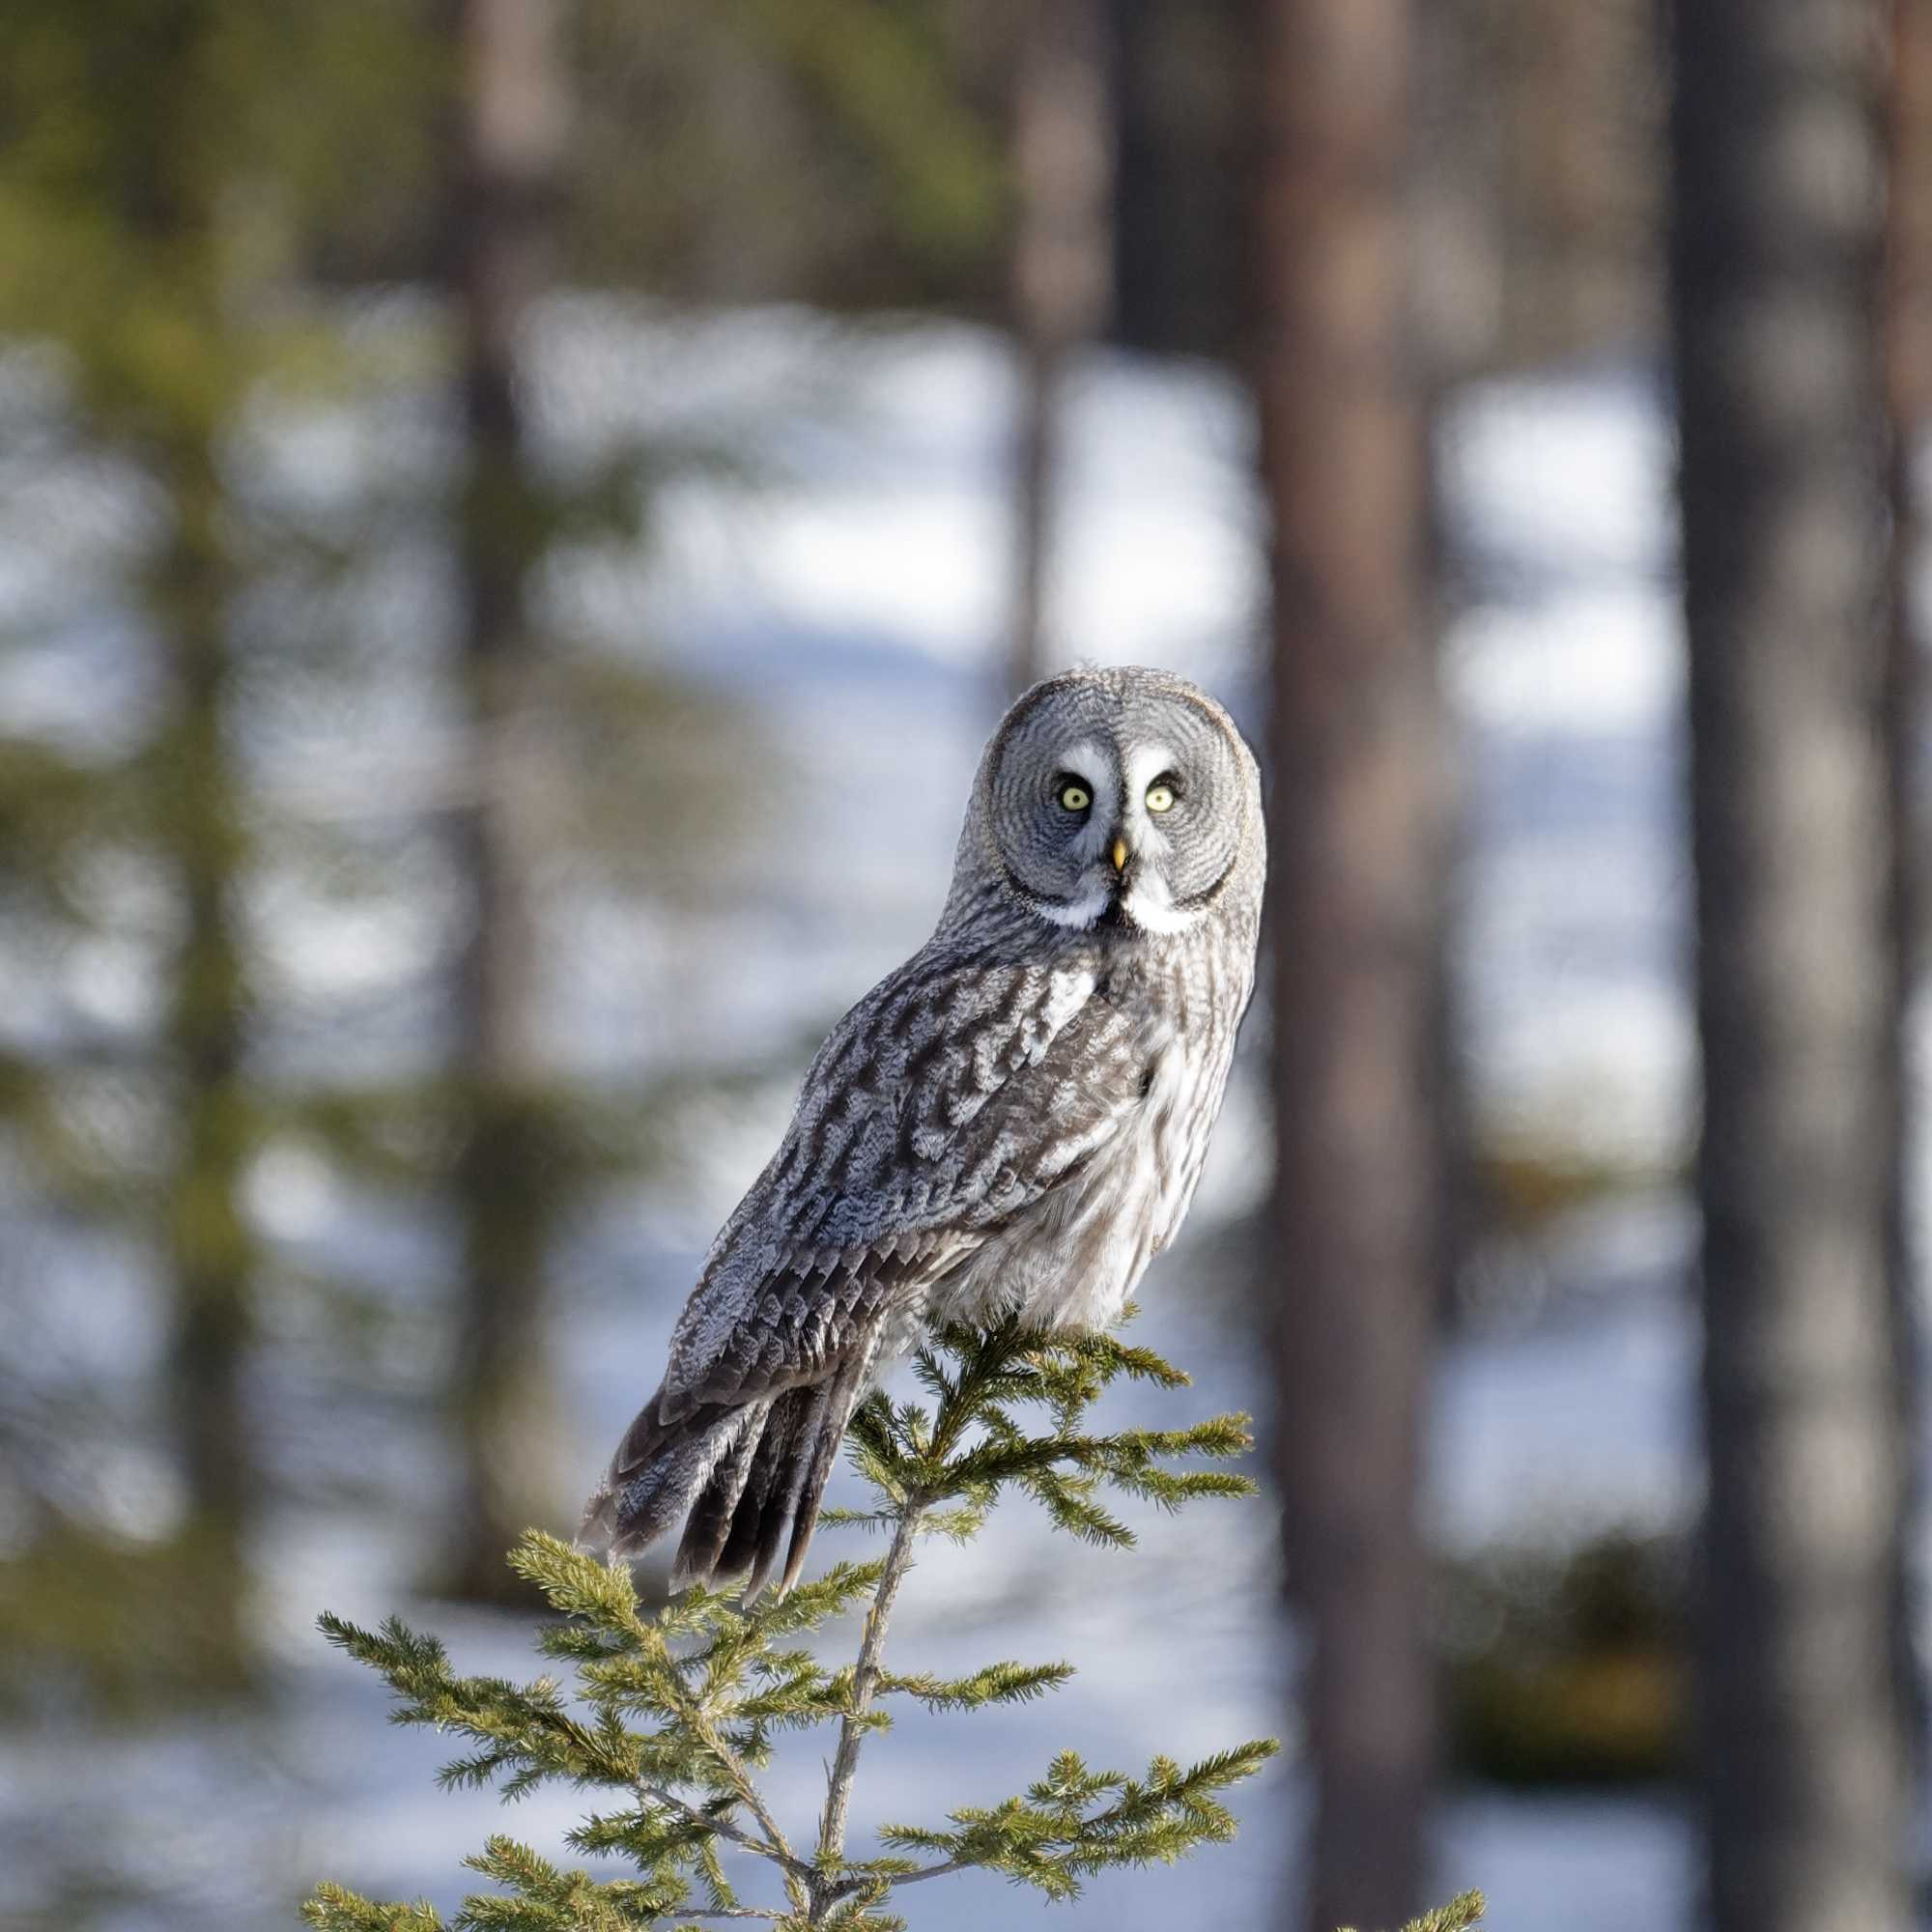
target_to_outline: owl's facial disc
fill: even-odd
[[[1177,696],[1124,703],[1103,689],[1048,686],[1011,717],[996,747],[989,774],[991,828],[1009,882],[1044,922],[1079,931],[1104,924],[1122,931],[1171,936],[1202,922],[1237,851],[1244,799],[1243,775],[1226,732],[1203,707]]]

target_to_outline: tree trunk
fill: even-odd
[[[209,1601],[195,1607],[201,1616],[239,1612],[236,1575],[259,1466],[246,1425],[244,1376],[253,1331],[254,1247],[240,1200],[253,1135],[252,1111],[243,1084],[243,978],[235,895],[242,856],[242,832],[232,758],[227,618],[231,599],[230,567],[220,531],[221,491],[208,440],[189,431],[166,454],[162,471],[176,528],[153,584],[153,608],[165,646],[175,708],[162,746],[155,823],[177,881],[183,918],[165,1029],[177,1156],[166,1188],[164,1248],[175,1299],[171,1379],[176,1426],[191,1505],[190,1531],[205,1545]]]
[[[1919,1440],[1921,1377],[1918,1342],[1918,1269],[1910,1191],[1917,1105],[1910,1011],[1922,979],[1925,826],[1919,752],[1924,721],[1923,616],[1913,597],[1927,527],[1917,489],[1915,455],[1932,415],[1932,0],[1894,0],[1885,316],[1890,540],[1888,601],[1889,646],[1884,707],[1892,838],[1891,929],[1893,967],[1890,1053],[1893,1061],[1889,1225],[1892,1335],[1898,1423],[1905,1445]],[[1914,1636],[1917,1604],[1907,1537],[1896,1548],[1892,1644],[1898,1665],[1912,1764],[1922,1776],[1926,1689]],[[1908,1450],[1904,1511],[1917,1521],[1923,1502],[1923,1479]]]
[[[523,1530],[556,1508],[553,1397],[544,1324],[553,1123],[539,1073],[534,857],[526,800],[528,709],[536,648],[526,611],[527,580],[543,546],[542,507],[529,470],[517,364],[519,334],[550,273],[558,165],[568,120],[559,50],[559,0],[458,0],[454,18],[459,82],[453,263],[468,467],[457,531],[462,662],[471,718],[474,798],[453,827],[459,864],[470,891],[471,922],[456,975],[458,1085],[468,1114],[458,1176],[466,1277],[453,1416],[464,1468],[454,1527],[449,1585],[469,1597],[501,1597],[514,1588],[503,1555]]]
[[[1678,386],[1704,1113],[1698,1178],[1703,1214],[1704,1411],[1710,1480],[1702,1549],[1701,1745],[1712,1920],[1720,1932],[1902,1932],[1913,1918],[1903,1873],[1908,1782],[1892,1623],[1904,1475],[1888,1260],[1888,1198],[1896,1118],[1889,901],[1892,846],[1883,711],[1887,673],[1883,378],[1878,301],[1883,223],[1884,0],[1706,0],[1674,10],[1672,325]]]
[[[1014,584],[1009,646],[1009,684],[1016,694],[1051,669],[1052,641],[1045,632],[1045,599],[1055,535],[1064,371],[1070,353],[1103,326],[1110,301],[1112,242],[1112,131],[1107,74],[1104,0],[1028,0],[1020,18],[1012,132],[1017,207],[1012,268],[1013,325],[1020,388],[1014,457]]]
[[[1439,732],[1423,585],[1426,528],[1421,434],[1407,347],[1404,178],[1411,19],[1404,0],[1265,0],[1260,53],[1257,384],[1273,548],[1271,913],[1278,1171],[1275,1218],[1281,1479],[1290,1591],[1310,1640],[1300,1697],[1317,1793],[1306,1923],[1397,1924],[1418,1904],[1422,1826],[1434,1757],[1433,1690],[1422,1618],[1427,1571],[1415,1512],[1424,1380],[1436,1301],[1438,1169],[1433,1074],[1439,876]]]

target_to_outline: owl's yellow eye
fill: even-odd
[[[1076,812],[1086,810],[1092,804],[1092,794],[1087,787],[1077,782],[1069,781],[1063,784],[1058,793],[1058,802],[1066,810]]]
[[[1176,795],[1171,785],[1163,782],[1152,785],[1146,794],[1145,805],[1151,812],[1161,813],[1170,810],[1176,802]]]

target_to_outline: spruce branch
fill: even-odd
[[[462,1747],[441,1773],[446,1787],[493,1786],[507,1800],[557,1779],[611,1800],[568,1835],[572,1852],[623,1862],[621,1879],[564,1869],[515,1838],[495,1835],[469,1864],[496,1889],[466,1900],[449,1932],[600,1932],[757,1919],[783,1932],[883,1932],[905,1923],[885,1908],[900,1889],[972,1868],[994,1870],[1055,1898],[1072,1897],[1095,1871],[1174,1860],[1235,1834],[1225,1791],[1258,1771],[1278,1747],[1259,1739],[1186,1766],[1156,1756],[1141,1776],[1092,1769],[1066,1751],[1022,1793],[988,1807],[959,1807],[941,1826],[888,1825],[877,1857],[848,1857],[850,1816],[865,1738],[891,1725],[890,1700],[908,1697],[936,1715],[1031,1701],[1065,1683],[1071,1664],[996,1662],[953,1678],[886,1667],[887,1633],[923,1536],[969,1542],[1008,1492],[1032,1496],[1058,1529],[1122,1549],[1136,1539],[1110,1500],[1120,1495],[1166,1510],[1253,1492],[1247,1478],[1216,1467],[1250,1448],[1246,1417],[1224,1415],[1182,1429],[1094,1433],[1088,1414],[1105,1388],[1122,1378],[1178,1389],[1187,1378],[1151,1350],[1107,1336],[1040,1335],[1009,1319],[984,1331],[951,1326],[933,1332],[912,1361],[922,1401],[867,1400],[848,1433],[849,1460],[874,1492],[871,1508],[823,1518],[890,1533],[882,1559],[838,1563],[782,1597],[748,1602],[697,1587],[646,1613],[628,1572],[532,1531],[510,1557],[562,1618],[537,1634],[539,1654],[571,1673],[569,1693],[550,1675],[526,1683],[456,1673],[441,1643],[391,1618],[373,1633],[325,1614],[323,1634],[389,1683],[398,1723],[435,1725]],[[778,1735],[821,1724],[838,1726],[811,1857],[795,1850],[758,1783]],[[302,1909],[320,1932],[443,1932],[430,1905],[379,1904],[323,1884]],[[832,1665],[805,1639],[863,1605],[857,1657]],[[762,1870],[777,1898],[740,1898],[740,1886]],[[1412,1932],[1465,1932],[1474,1920],[1443,1918]]]
[[[1475,1932],[1484,1922],[1487,1908],[1485,1896],[1480,1890],[1470,1889],[1412,1920],[1404,1928],[1404,1932]],[[1342,1928],[1342,1932],[1352,1932],[1352,1928]]]

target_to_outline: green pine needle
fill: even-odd
[[[1412,1920],[1404,1928],[1404,1932],[1474,1932],[1483,1924],[1487,1908],[1485,1896],[1480,1890],[1470,1889]],[[1343,1928],[1341,1932],[1352,1932],[1352,1928]]]
[[[965,1678],[943,1680],[926,1675],[907,1676],[887,1675],[880,1681],[880,1691],[910,1694],[933,1712],[979,1709],[990,1704],[1029,1702],[1063,1685],[1075,1673],[1073,1665],[1062,1662],[1030,1666],[1009,1662],[990,1664]]]
[[[326,1881],[319,1884],[311,1897],[301,1906],[301,1918],[318,1932],[442,1932],[444,1921],[427,1901],[405,1904],[378,1904],[336,1885]]]

